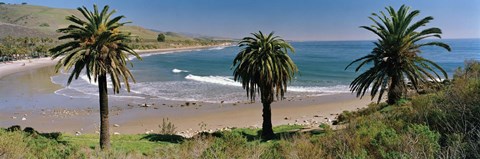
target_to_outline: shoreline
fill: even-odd
[[[189,102],[190,106],[186,106],[184,101],[161,101],[163,102],[151,103],[151,106],[145,107],[129,102],[125,103],[119,102],[110,103],[110,134],[141,134],[158,133],[163,120],[166,119],[175,125],[178,134],[186,137],[192,136],[200,131],[206,131],[210,132],[234,128],[261,128],[262,122],[262,106],[260,100],[255,103],[227,103],[223,104],[219,103]],[[341,113],[346,110],[353,111],[365,107],[372,102],[368,98],[358,99],[352,94],[336,94],[314,97],[298,97],[272,103],[272,123],[274,126],[281,125],[290,125],[295,124],[313,128],[317,127],[321,124],[327,124],[331,125],[333,120]],[[69,134],[93,134],[98,133],[99,125],[99,114],[98,106],[92,106],[87,108],[58,108],[34,110],[21,110],[5,112],[0,112],[0,127],[8,127],[14,125],[20,125],[22,128],[27,127],[31,127],[41,132],[59,132]]]
[[[12,61],[4,63],[0,63],[0,79],[4,78],[6,76],[13,74],[31,70],[54,65],[61,59],[59,58],[55,59],[51,59],[51,57],[43,57],[45,58],[26,59],[24,60]],[[144,54],[153,53],[171,52],[172,51],[176,52],[180,52],[198,49],[205,49],[219,47],[225,47],[232,46],[231,43],[224,43],[219,45],[197,46],[188,47],[174,48],[156,49],[144,50],[133,50],[135,51],[140,55]]]

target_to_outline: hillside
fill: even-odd
[[[71,24],[64,18],[68,15],[75,15],[79,17],[82,17],[81,13],[74,9],[64,9],[30,5],[22,5],[18,4],[14,5],[8,4],[0,4],[0,39],[7,36],[22,37],[28,36],[33,37],[47,37],[54,38],[59,36],[60,34],[55,31],[59,28],[65,27]],[[157,35],[161,32],[143,28],[143,27],[132,25],[122,27],[122,30],[132,33],[133,36],[138,37],[146,41],[156,41]],[[171,32],[167,32],[165,33],[167,41],[195,41],[206,38],[195,38]]]

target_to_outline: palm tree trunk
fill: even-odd
[[[273,128],[272,130],[271,112],[271,102],[267,101],[268,102],[263,102],[262,100],[263,108],[263,116],[262,133],[261,135],[262,139],[267,140],[273,139],[274,137]]]
[[[399,100],[400,100],[403,94],[403,84],[404,86],[403,80],[400,79],[404,77],[392,77],[392,81],[391,81],[388,93],[388,97],[387,102],[389,105],[393,105],[394,104]]]
[[[106,75],[100,75],[98,80],[99,94],[100,94],[99,98],[100,106],[100,122],[101,120],[100,127],[100,146],[102,150],[108,150],[110,147],[110,143],[109,124],[109,120],[108,113],[109,115],[108,104],[108,97],[107,86]]]

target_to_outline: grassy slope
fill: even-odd
[[[64,18],[68,15],[75,15],[78,17],[82,17],[81,13],[74,9],[67,9],[53,8],[41,6],[25,5],[0,5],[0,37],[4,37],[10,35],[19,37],[24,36],[49,37],[57,37],[59,34],[55,32],[58,28],[67,27],[70,23]],[[124,31],[130,32],[134,35],[146,40],[156,40],[157,36],[159,33],[142,27],[129,25],[123,28]],[[166,39],[173,41],[195,40],[195,39],[174,33],[166,33]],[[117,13],[116,15],[121,15],[121,13]]]
[[[229,132],[216,132],[203,138],[199,137],[191,139],[186,139],[177,135],[144,134],[130,135],[115,135],[111,136],[112,151],[108,152],[110,154],[102,154],[99,150],[98,146],[99,138],[98,134],[86,134],[78,136],[70,135],[62,135],[61,137],[49,139],[40,135],[30,134],[19,131],[15,132],[10,132],[0,129],[0,157],[27,158],[34,156],[41,156],[47,158],[56,158],[60,157],[69,158],[83,158],[83,156],[95,157],[111,157],[115,158],[130,157],[137,158],[141,156],[146,157],[155,158],[162,154],[158,154],[163,152],[170,153],[177,150],[182,151],[177,153],[184,153],[184,155],[192,153],[187,147],[197,144],[201,145],[206,141],[209,145],[213,142],[222,142],[222,144],[216,146],[233,146],[232,151],[243,154],[244,152],[235,150],[236,146],[245,146],[245,144],[255,145],[259,145],[264,147],[268,147],[275,143],[282,142],[282,140],[274,140],[271,142],[259,142],[259,129],[240,128],[242,129],[235,129]],[[284,134],[282,137],[300,129],[304,126],[296,125],[283,125],[274,127],[274,132],[278,134]],[[230,142],[235,143],[235,140],[243,141],[237,145],[232,145],[224,142]]]

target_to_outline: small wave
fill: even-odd
[[[164,54],[168,54],[178,52],[182,52],[180,51],[167,51],[163,52],[155,52],[151,53],[139,54],[139,56],[143,58],[143,57],[147,57],[155,55]],[[127,59],[131,60],[136,59],[136,57],[131,55],[127,57],[129,58]]]
[[[174,73],[188,72],[190,71],[184,70],[182,70],[174,68],[172,71]]]
[[[286,89],[292,92],[313,93],[325,93],[329,94],[342,93],[348,93],[349,91],[349,86],[347,85],[336,85],[334,86],[327,86],[323,87],[315,86],[290,86]],[[232,86],[238,86],[238,87],[242,86],[241,83],[237,82],[233,80],[233,77],[229,76],[198,76],[190,74],[185,77],[185,78],[191,80],[216,84]]]
[[[226,48],[226,46],[221,46],[217,47],[210,48],[207,50],[221,50]]]
[[[202,82],[212,83],[216,84],[234,86],[241,86],[241,83],[237,82],[235,82],[232,78],[234,77],[222,76],[198,76],[190,74],[185,77],[185,79],[187,79]]]
[[[347,85],[336,85],[334,86],[329,86],[323,87],[313,86],[315,87],[310,86],[306,87],[307,86],[291,86],[287,88],[288,91],[297,92],[316,93],[324,93],[328,94],[341,93],[349,93],[349,86]]]

